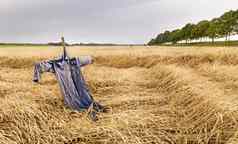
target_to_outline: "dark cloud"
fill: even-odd
[[[89,0],[43,0],[39,1],[27,0],[2,0],[0,3],[0,15],[1,19],[0,30],[0,41],[5,42],[40,42],[57,41],[61,35],[63,35],[72,42],[104,42],[127,43],[143,43],[148,41],[151,37],[164,30],[175,28],[184,24],[189,21],[196,22],[202,19],[208,19],[221,14],[225,11],[231,9],[235,9],[238,4],[237,0],[230,0],[229,3],[224,0],[193,0],[181,0],[177,1],[169,0]]]

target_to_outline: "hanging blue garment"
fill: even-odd
[[[39,82],[42,73],[46,72],[50,72],[55,74],[57,80],[60,86],[61,91],[64,97],[64,101],[65,105],[72,109],[79,111],[88,110],[86,109],[92,108],[90,115],[93,120],[97,119],[96,118],[96,113],[100,111],[103,111],[103,108],[99,103],[95,102],[93,98],[88,89],[83,76],[81,72],[81,67],[85,66],[92,63],[92,59],[90,56],[86,56],[78,58],[69,58],[65,50],[64,53],[60,58],[41,62],[35,64],[34,75],[33,81],[35,82]]]

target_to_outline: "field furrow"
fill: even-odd
[[[93,123],[87,116],[87,111],[83,112],[78,112],[71,110],[64,106],[64,102],[57,82],[53,74],[43,74],[39,85],[32,82],[33,67],[35,62],[48,59],[59,53],[56,47],[47,49],[34,49],[26,48],[24,57],[22,52],[14,53],[14,49],[4,49],[0,50],[0,143],[20,144],[31,143],[31,144],[42,143],[48,144],[55,143],[79,143],[100,144],[115,143],[122,144],[126,143],[145,144],[153,143],[164,144],[217,144],[236,143],[238,130],[238,58],[238,51],[234,49],[216,48],[171,48],[153,48],[149,49],[145,48],[108,49],[104,48],[84,49],[70,48],[70,53],[75,56],[83,54],[88,54],[94,57],[95,63],[82,69],[89,88],[96,100],[109,108],[109,112],[98,114],[99,120]],[[11,52],[10,56],[5,55]]]

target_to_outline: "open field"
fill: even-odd
[[[1,46],[0,52],[0,143],[7,144],[28,144],[75,143],[106,144],[117,143],[146,144],[151,144],[155,143],[162,144],[238,144],[238,47],[183,47],[98,47],[94,48],[90,47],[71,47],[68,49],[71,56],[87,55],[91,55],[95,58],[95,63],[84,68],[83,72],[95,99],[110,108],[108,113],[99,114],[99,121],[95,122],[88,120],[86,112],[82,113],[75,112],[65,108],[63,102],[55,77],[51,74],[44,74],[40,84],[32,84],[33,68],[34,62],[40,61],[54,57],[60,54],[62,50],[58,47],[7,47]]]

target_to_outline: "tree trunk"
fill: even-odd
[[[228,41],[230,41],[231,37],[231,33],[229,31],[228,37]]]

